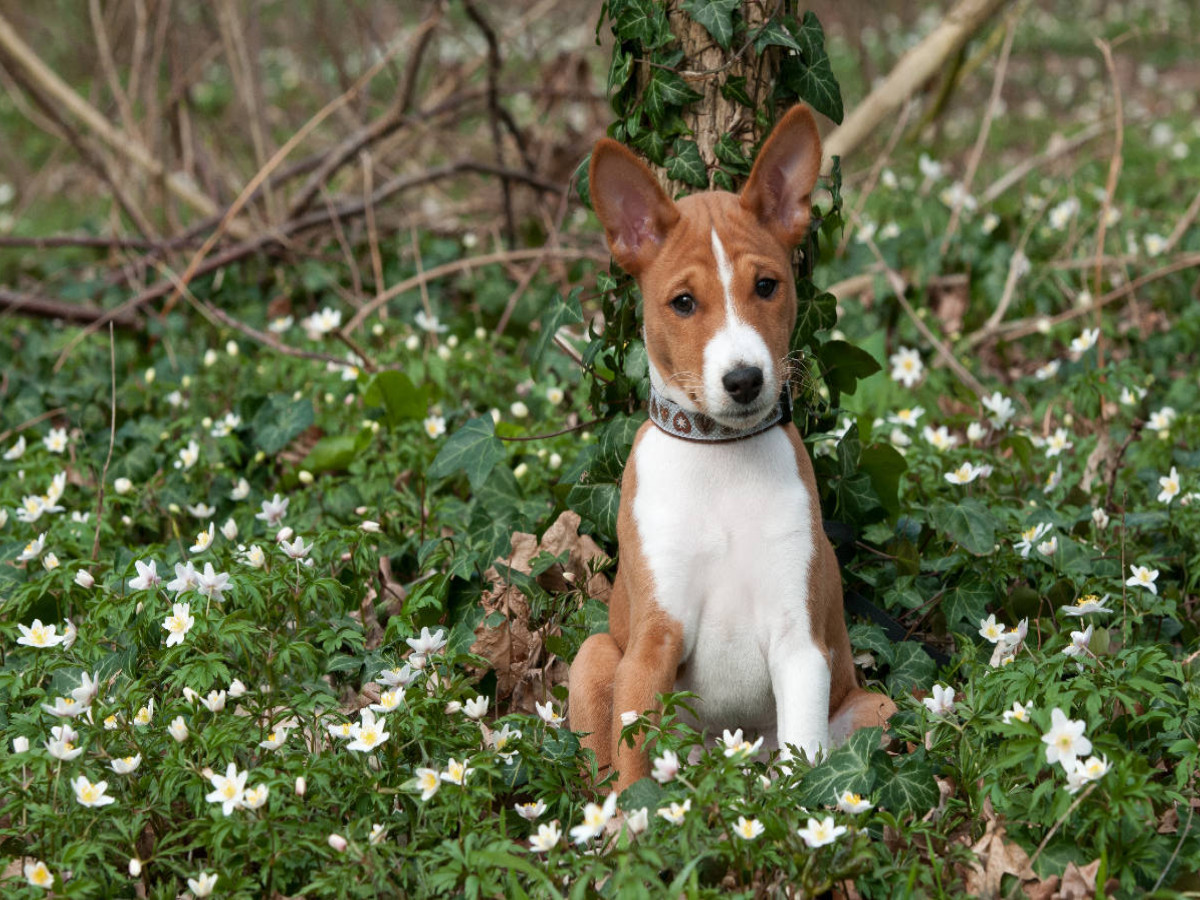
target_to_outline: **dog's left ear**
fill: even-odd
[[[789,249],[805,239],[811,215],[811,195],[819,173],[822,155],[820,137],[814,118],[807,107],[798,104],[788,111],[777,124],[762,148],[740,197],[741,203]]]

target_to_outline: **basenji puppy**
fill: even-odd
[[[609,631],[587,638],[569,671],[570,728],[587,734],[582,745],[594,752],[602,774],[615,768],[618,791],[649,774],[647,755],[620,740],[622,714],[655,712],[659,693],[682,690],[695,692],[700,725],[709,730],[743,727],[766,737],[765,746],[794,745],[812,759],[860,727],[884,724],[896,707],[889,699],[858,687],[845,621],[839,565],[824,531],[812,462],[792,419],[787,377],[790,340],[798,311],[790,254],[807,235],[822,150],[810,110],[797,106],[780,120],[762,149],[742,192],[707,191],[672,202],[651,172],[630,150],[608,138],[596,143],[590,166],[590,192],[614,259],[638,281],[644,304],[644,334],[651,384],[649,419],[638,431],[623,477],[618,523],[620,560],[609,608]]]

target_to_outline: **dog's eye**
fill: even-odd
[[[672,299],[669,304],[674,311],[681,317],[687,317],[693,314],[696,308],[696,303],[695,299],[691,294],[683,293]]]
[[[778,285],[778,281],[770,278],[763,278],[756,281],[755,290],[757,296],[763,299],[768,299],[773,296]]]

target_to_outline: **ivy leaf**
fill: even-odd
[[[346,469],[366,446],[370,445],[370,431],[364,431],[357,434],[324,435],[314,446],[301,464],[301,469],[314,473]]]
[[[761,55],[764,49],[769,46],[779,46],[799,52],[802,50],[801,46],[787,29],[781,21],[773,19],[756,31],[754,39],[754,46],[756,54]]]
[[[654,809],[665,804],[666,800],[664,788],[650,777],[645,777],[632,784],[620,794],[619,805],[624,811],[635,811],[643,807]]]
[[[676,140],[674,147],[675,154],[667,163],[667,173],[670,178],[693,187],[704,188],[708,186],[707,171],[699,151],[698,145],[694,141],[682,140]]]
[[[909,813],[922,814],[937,805],[940,796],[937,784],[923,748],[919,748],[904,758],[893,775],[884,780],[876,799],[877,803],[897,816]]]
[[[823,343],[817,351],[817,357],[821,363],[824,377],[831,388],[847,394],[854,394],[859,380],[880,371],[881,366],[870,353],[845,341],[832,340]]]
[[[793,65],[787,66],[781,76],[788,88],[815,110],[825,115],[836,123],[842,123],[844,112],[839,86],[829,61],[826,57],[811,65],[806,65],[791,57]]]
[[[836,324],[837,316],[836,298],[828,292],[818,291],[810,281],[801,281],[797,286],[798,301],[797,324],[793,335],[792,350],[798,350],[811,343],[813,337],[817,332],[830,329]]]
[[[694,20],[705,28],[722,49],[729,50],[734,32],[733,13],[740,5],[741,0],[687,0],[683,5],[684,10],[689,13]]]
[[[647,48],[653,48],[660,42],[662,30],[666,23],[655,0],[628,0],[617,15],[613,27],[614,32],[620,39],[628,41],[639,41]]]
[[[840,478],[836,484],[837,512],[841,520],[851,525],[860,526],[879,520],[885,516],[885,511],[873,487],[869,475],[859,472],[851,476]]]
[[[596,527],[606,541],[615,541],[617,518],[620,500],[620,488],[616,483],[607,482],[596,484],[577,484],[572,487],[566,498],[567,506]]]
[[[742,174],[747,174],[750,170],[750,163],[740,142],[729,133],[722,135],[714,146],[714,154],[718,160],[727,166],[733,171]]]
[[[506,456],[503,444],[494,434],[494,422],[489,414],[470,420],[450,436],[428,469],[428,478],[435,479],[445,477],[459,471],[466,471],[472,490],[478,492],[496,464]]]
[[[565,298],[557,294],[541,320],[541,328],[531,353],[531,366],[536,370],[541,370],[543,358],[559,329],[566,325],[581,323],[583,318],[580,302],[581,288],[576,286]]]
[[[304,398],[293,400],[290,395],[274,394],[260,407],[250,425],[256,447],[268,455],[277,453],[314,423],[314,414],[311,400]]]
[[[613,56],[608,75],[608,83],[607,90],[610,95],[621,89],[625,85],[633,71],[634,55],[618,47],[614,49]]]
[[[577,167],[573,176],[577,194],[582,204],[589,209],[593,208],[590,196],[590,171],[591,153],[589,152]]]
[[[905,458],[890,444],[872,444],[862,449],[859,462],[859,470],[869,475],[873,488],[885,510],[893,517],[899,516],[899,507],[898,494],[900,477],[907,469]]]
[[[746,90],[746,80],[744,76],[734,76],[726,78],[721,87],[721,93],[724,98],[748,107],[753,107],[753,102]]]
[[[945,503],[935,506],[930,510],[932,520],[936,527],[969,552],[979,555],[990,554],[994,547],[995,539],[996,520],[986,505],[981,501],[972,497],[966,497],[956,503]]]
[[[652,127],[661,124],[669,107],[681,107],[701,99],[702,95],[693,90],[680,75],[674,72],[656,68],[643,96],[643,107]]]
[[[915,687],[930,684],[936,672],[936,664],[920,644],[912,641],[904,641],[895,645],[887,681],[888,693],[893,696],[908,693]]]
[[[417,388],[412,381],[405,373],[393,369],[377,373],[368,384],[363,396],[364,402],[367,406],[383,408],[387,424],[392,427],[402,421],[422,419],[426,414],[428,402],[426,390]]]
[[[800,786],[799,803],[805,806],[833,805],[841,793],[847,790],[863,794],[869,794],[874,786],[876,774],[872,764],[872,757],[880,751],[882,728],[875,727],[856,730],[843,745],[833,750],[825,760],[803,776]]]
[[[780,75],[784,84],[815,109],[839,124],[843,119],[843,107],[839,87],[826,52],[824,32],[816,15],[808,10],[799,26],[793,33],[801,57],[788,56],[784,61]]]
[[[995,593],[991,585],[978,576],[968,576],[946,593],[941,604],[948,628],[953,628],[961,622],[970,624],[973,632],[980,620],[984,619],[988,605],[994,599]]]

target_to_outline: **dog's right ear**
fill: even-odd
[[[604,228],[612,255],[625,271],[636,277],[649,265],[665,240],[667,233],[679,218],[679,211],[661,187],[651,171],[628,149],[614,140],[604,138],[597,142],[593,152],[589,170],[589,188],[593,206]]]

